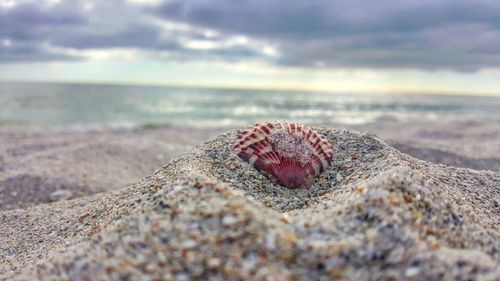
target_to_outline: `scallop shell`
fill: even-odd
[[[258,170],[262,172],[272,181],[283,186],[290,188],[309,188],[314,182],[314,178],[329,166],[333,156],[332,144],[322,135],[310,128],[296,123],[280,122],[273,123],[259,123],[239,134],[234,144],[233,149],[234,153]]]

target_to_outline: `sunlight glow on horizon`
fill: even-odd
[[[171,62],[126,60],[127,55],[120,56],[120,60],[99,59],[100,55],[98,51],[94,55],[94,60],[74,63],[64,62],[39,63],[0,65],[0,81],[87,83],[176,86],[207,88],[228,88],[309,91],[366,93],[397,93],[495,95],[500,95],[498,86],[500,79],[500,71],[493,69],[472,73],[462,73],[450,71],[439,71],[427,72],[416,70],[328,69],[293,68],[254,63],[196,62],[185,63]],[[121,53],[116,50],[115,55]]]

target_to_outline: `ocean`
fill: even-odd
[[[94,127],[137,127],[160,126],[215,127],[226,127],[243,126],[263,120],[287,120],[315,124],[361,124],[380,121],[433,121],[445,118],[487,118],[500,119],[500,97],[458,96],[445,95],[373,94],[360,94],[312,92],[246,90],[184,88],[162,87],[107,85],[28,83],[10,83],[2,82],[0,86],[0,127],[27,127],[46,128],[71,126]]]

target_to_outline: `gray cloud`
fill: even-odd
[[[163,29],[148,12],[141,6],[118,0],[96,1],[92,2],[92,7],[85,6],[89,1],[73,0],[52,4],[48,4],[41,1],[24,2],[14,7],[0,10],[0,63],[81,59],[75,52],[58,54],[57,50],[64,49],[81,50],[104,50],[112,48],[132,48],[146,51],[150,54],[158,53],[158,57],[181,61],[196,60],[221,60],[236,61],[250,58],[261,59],[263,55],[248,46],[232,46],[210,50],[202,49],[194,49],[184,46],[183,42],[193,40],[207,40],[207,36],[198,30],[190,29]],[[1,42],[9,41],[8,46]],[[215,39],[224,40],[224,36]]]
[[[78,60],[78,58],[73,56],[48,52],[42,48],[36,46],[24,45],[19,45],[7,48],[0,46],[0,62],[12,63],[21,62],[40,62],[59,61],[63,61]]]
[[[393,2],[364,0],[340,1],[325,0],[307,1],[229,0],[210,1],[202,0],[170,0],[156,6],[144,6],[118,0],[95,1],[93,9],[88,12],[87,1],[69,0],[49,5],[39,1],[26,2],[11,8],[0,8],[0,40],[9,40],[10,46],[0,46],[0,62],[79,59],[66,54],[57,54],[39,46],[46,45],[81,50],[125,47],[146,50],[163,58],[166,51],[169,59],[184,61],[191,60],[213,60],[238,61],[257,60],[285,66],[375,68],[450,69],[458,71],[473,71],[487,67],[500,68],[500,1],[489,1],[445,0],[441,1],[415,0]],[[210,49],[189,49],[183,42],[191,40],[213,40],[221,42],[237,35],[245,35],[255,44],[239,44]],[[165,30],[153,20],[161,20],[184,24],[195,28]],[[254,46],[266,43],[278,49],[280,57],[267,56]],[[219,34],[214,38],[207,38],[200,29],[211,29]]]
[[[451,69],[462,71],[468,71],[486,67],[500,67],[500,35],[500,1],[411,1],[385,2],[365,0],[345,1],[308,1],[288,3],[281,1],[240,1],[224,0],[215,2],[196,0],[194,1],[170,1],[162,5],[156,12],[162,17],[220,30],[230,33],[242,34],[276,43],[283,55],[276,63],[297,66],[349,67],[384,68]]]
[[[485,23],[499,26],[500,22],[500,4],[495,1],[468,1],[464,0],[422,1],[413,0],[409,1],[387,2],[364,0],[345,1],[329,0],[293,2],[256,0],[252,1],[242,0],[237,1],[229,0],[221,0],[216,2],[199,0],[189,1],[168,1],[159,8],[158,13],[164,17],[229,31],[268,36],[311,38],[379,32],[413,32],[428,28],[456,23]]]

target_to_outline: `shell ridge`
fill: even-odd
[[[291,188],[307,188],[314,182],[314,178],[327,168],[328,168],[333,157],[333,146],[326,137],[309,127],[296,123],[284,121],[259,123],[241,132],[237,137],[233,146],[233,151],[243,160],[247,162],[273,182]]]

